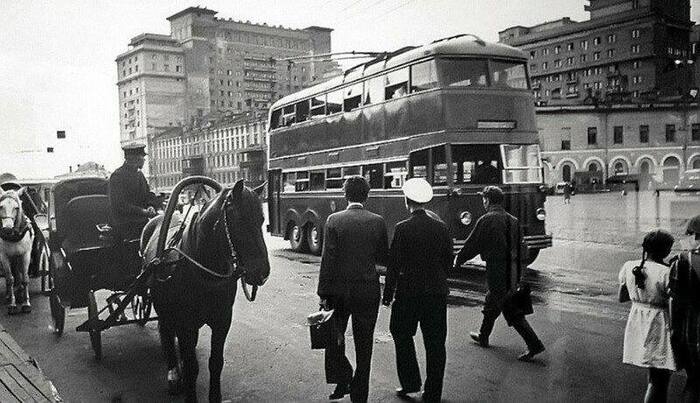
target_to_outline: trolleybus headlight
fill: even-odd
[[[542,208],[538,208],[536,211],[536,216],[538,220],[543,221],[544,221],[546,217],[546,213],[544,209]]]
[[[472,221],[472,217],[471,213],[467,211],[463,211],[460,215],[460,221],[464,226],[469,225]]]

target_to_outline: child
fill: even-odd
[[[620,288],[620,302],[632,301],[624,338],[623,363],[649,368],[648,384],[644,402],[665,402],[671,372],[677,369],[671,346],[670,323],[668,306],[669,292],[670,268],[662,261],[670,253],[674,240],[670,234],[660,230],[649,232],[643,239],[642,261],[629,261],[624,264],[619,274]]]

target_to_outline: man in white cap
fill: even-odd
[[[422,381],[415,351],[414,338],[419,323],[426,351],[427,374],[424,386],[423,400],[427,402],[439,402],[441,398],[446,357],[445,343],[447,330],[446,299],[448,294],[447,275],[452,266],[452,242],[447,226],[432,213],[425,210],[425,206],[433,197],[432,186],[421,177],[407,180],[402,189],[405,197],[406,208],[412,216],[396,225],[390,249],[383,299],[383,304],[388,307],[394,299],[390,322],[390,330],[395,344],[398,376],[401,388],[396,390],[397,396],[404,398],[421,390]]]

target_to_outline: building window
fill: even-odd
[[[642,83],[643,79],[643,76],[633,76],[632,80],[633,84],[638,84]]]
[[[607,53],[608,58],[613,58],[614,56],[614,49],[609,49],[608,48]]]
[[[691,141],[700,141],[700,124],[696,123],[693,123],[691,127]]]
[[[544,48],[543,50],[542,48],[542,55],[545,56],[549,54],[549,50],[548,48]]]
[[[175,67],[176,72],[180,72],[182,71],[182,67],[178,65],[176,66]]]
[[[558,45],[554,47],[554,52],[555,54],[559,54],[561,50],[561,46],[559,45]]]
[[[600,37],[596,37],[595,39],[594,37],[594,45],[600,45],[601,41],[601,38]]]
[[[634,61],[633,64],[633,69],[639,69],[641,66],[641,61]]]
[[[562,140],[561,143],[561,150],[569,150],[571,149],[570,140]]]
[[[600,52],[594,52],[593,56],[594,58],[594,60],[599,60],[600,58]]]
[[[567,44],[567,50],[569,51],[573,51],[574,49],[574,43],[572,42]]]
[[[567,57],[567,65],[573,65],[574,63],[574,57]]]
[[[554,67],[556,68],[561,67],[561,60],[557,59],[558,60],[554,60]]]
[[[530,59],[534,59],[536,56],[536,51],[530,51]]]
[[[581,54],[579,57],[579,59],[581,63],[585,63],[587,60],[587,55],[585,54]]]
[[[227,75],[231,76],[233,74],[232,70],[227,70]]]
[[[169,66],[168,64],[164,64],[163,67],[163,71],[168,72],[169,70]]]
[[[639,128],[639,139],[640,143],[648,143],[649,141],[649,126],[647,125],[640,125]]]
[[[587,130],[587,141],[589,145],[593,145],[597,144],[597,128],[595,127],[588,127]]]
[[[667,124],[666,127],[665,134],[665,138],[666,142],[675,142],[675,138],[676,130],[675,124]]]
[[[614,34],[609,34],[607,37],[607,42],[610,43],[615,43],[616,41],[616,35]]]
[[[548,62],[543,62],[542,65],[542,70],[547,70],[548,66]]]
[[[623,142],[623,126],[614,126],[614,136],[613,140],[614,144],[622,144]]]
[[[637,44],[635,44],[631,46],[631,53],[639,53],[640,49],[640,46]]]
[[[588,40],[584,40],[580,42],[580,47],[585,50],[589,49],[588,48]]]
[[[632,38],[638,38],[640,37],[640,33],[639,29],[635,29],[631,31],[631,34]]]
[[[535,63],[531,63],[530,66],[530,70],[532,71],[536,71],[537,69],[537,64]]]

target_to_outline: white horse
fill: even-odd
[[[28,287],[29,269],[34,238],[34,231],[29,221],[23,212],[20,197],[24,189],[4,191],[0,190],[0,217],[2,224],[0,228],[0,265],[4,272],[6,283],[6,297],[8,305],[8,313],[12,315],[21,312],[31,312]],[[20,307],[17,306],[15,283],[15,278],[18,278],[23,294],[23,300]]]

